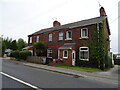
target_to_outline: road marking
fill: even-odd
[[[28,86],[38,90],[38,89],[41,90],[43,89],[40,89],[37,87],[31,84],[19,79],[7,74],[3,72],[0,72],[1,74],[6,76],[10,78],[19,82]]]

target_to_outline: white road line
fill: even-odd
[[[10,78],[19,82],[28,86],[38,90],[38,89],[41,90],[39,88],[31,84],[19,79],[7,74],[3,72],[0,72],[1,74],[6,76]]]

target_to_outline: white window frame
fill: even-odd
[[[79,58],[80,60],[89,61],[89,48],[87,47],[80,47],[79,50]],[[88,58],[86,59],[81,58],[81,53],[82,51],[87,52],[88,52]],[[87,50],[80,50],[83,48],[87,48]]]
[[[72,31],[66,31],[66,39],[64,40],[72,40]],[[71,32],[71,39],[68,35],[68,32]]]
[[[68,50],[64,50],[63,51],[63,58],[67,59],[68,57]],[[67,51],[67,57],[64,56],[65,52],[66,51]]]
[[[63,32],[59,32],[59,33],[58,37],[59,35],[58,39],[59,37],[59,41],[62,40],[63,40]],[[62,39],[61,40],[61,38],[62,38]]]
[[[52,41],[52,33],[50,33],[49,35],[48,33],[48,39],[49,37],[48,41]]]
[[[88,28],[82,28],[81,31],[81,38],[88,38]],[[83,30],[86,29],[87,31],[87,35],[85,36],[83,36]]]
[[[48,48],[47,51],[47,56],[48,58],[52,58],[53,57],[48,55],[51,53],[52,53],[52,48]]]
[[[29,43],[32,43],[32,37],[29,37]]]
[[[39,42],[40,38],[40,36],[36,36],[36,42]]]

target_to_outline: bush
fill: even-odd
[[[19,54],[19,58],[25,60],[26,60],[28,56],[31,56],[31,52],[29,51],[20,51]]]
[[[12,51],[10,55],[10,57],[16,57],[14,58],[19,59],[19,51],[17,49],[16,51]]]
[[[29,51],[20,51],[16,50],[18,51],[12,51],[10,55],[10,57],[15,57],[17,59],[21,59],[26,60],[28,56],[31,56],[31,52]]]
[[[45,51],[45,44],[44,43],[40,41],[40,42],[33,43],[35,44],[33,46],[38,57],[39,56],[43,56]]]
[[[111,68],[113,67],[112,62],[112,58],[110,57],[108,57],[108,67]]]

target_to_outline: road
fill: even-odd
[[[3,83],[2,81],[3,85],[2,87],[5,88],[23,88],[28,89],[26,88],[31,89],[32,89],[32,88],[28,86],[17,81],[10,78],[6,76],[2,75],[2,77]]]
[[[14,63],[9,60],[3,60],[2,65],[2,73],[5,73],[6,74],[12,77],[19,79],[19,80],[14,80],[12,79],[14,78],[11,78],[3,74],[2,74],[3,76],[2,80],[3,82],[3,88],[9,88],[13,87],[22,88],[35,88],[33,87],[32,87],[26,84],[25,83],[27,83],[40,89],[47,88],[117,88],[117,86],[104,83],[98,82],[99,81],[89,80],[87,79],[82,77],[78,77],[76,78],[71,75],[67,75],[54,72],[43,70],[39,69],[26,66],[22,65],[24,64],[18,63]],[[17,81],[21,80],[21,81],[25,82],[23,83]],[[11,84],[13,85],[9,85],[9,83]]]

